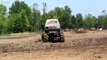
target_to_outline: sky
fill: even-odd
[[[39,4],[39,8],[38,8],[42,13],[42,3],[45,2],[47,3],[47,11],[53,10],[55,7],[65,7],[63,6],[67,5],[71,8],[73,16],[74,15],[76,15],[78,13],[84,14],[82,15],[84,16],[89,13],[95,16],[101,15],[102,10],[106,10],[107,12],[107,0],[19,0],[21,1],[25,1],[25,4],[26,2],[29,6],[33,6],[33,3],[38,3]],[[12,2],[13,4],[15,0],[2,0],[4,1],[0,0],[0,3],[2,3],[6,5],[8,9],[11,5],[12,5]]]

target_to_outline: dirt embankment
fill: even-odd
[[[12,35],[12,37],[10,38],[7,36],[0,37],[0,53],[1,53],[3,54],[0,54],[1,59],[0,60],[3,59],[1,60],[8,60],[12,59],[11,60],[15,58],[15,57],[19,57],[14,60],[23,60],[25,59],[32,60],[38,59],[36,60],[49,60],[47,59],[52,60],[72,60],[70,59],[77,60],[79,59],[84,60],[106,60],[107,54],[106,56],[107,52],[107,31],[92,31],[94,32],[82,33],[78,33],[78,34],[70,32],[64,32],[65,38],[65,42],[63,43],[53,43],[49,42],[45,43],[40,40],[40,35],[34,34],[25,34],[24,36],[24,34],[20,36],[20,35],[19,33],[18,37],[16,35]],[[3,53],[4,51],[6,53]],[[15,38],[16,36],[17,38]],[[6,58],[7,56],[7,59]]]

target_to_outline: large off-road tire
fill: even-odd
[[[63,33],[60,33],[60,42],[65,42],[64,35]]]
[[[45,33],[43,34],[42,35],[42,41],[44,42],[48,42],[48,38],[49,39],[47,34]]]

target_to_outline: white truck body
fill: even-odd
[[[47,19],[45,25],[45,27],[51,28],[52,27],[53,28],[60,29],[60,25],[58,19]]]

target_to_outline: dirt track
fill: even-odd
[[[55,43],[47,42],[49,43],[44,43],[40,41],[40,35],[34,33],[22,34],[17,34],[6,36],[0,36],[0,60],[107,60],[107,31],[93,31],[95,32],[81,33],[78,34],[70,32],[66,32],[64,33],[65,37],[65,43]]]

